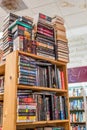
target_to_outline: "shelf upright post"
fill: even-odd
[[[13,52],[8,55],[6,59],[5,74],[5,78],[4,93],[4,106],[3,110],[4,108],[3,113],[3,130],[16,130],[16,118],[17,112],[16,114],[17,100],[17,55],[18,55],[17,51],[15,52]]]

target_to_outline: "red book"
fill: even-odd
[[[65,84],[64,77],[64,73],[65,72],[61,71],[60,70],[61,80],[62,89],[65,90]]]

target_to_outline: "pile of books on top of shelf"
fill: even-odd
[[[68,41],[66,35],[66,30],[64,24],[64,19],[62,17],[56,16],[52,19],[52,25],[54,26],[55,30],[56,44],[55,48],[56,52],[56,59],[59,60],[67,62],[69,61],[69,54]]]
[[[52,25],[51,26],[52,18],[43,14],[39,13],[39,15],[35,16],[34,19],[33,23],[34,25],[34,40],[36,40],[37,46],[37,50],[36,48],[37,55],[42,56],[53,59],[55,59],[55,49],[54,51],[55,40],[54,29]]]
[[[9,29],[9,25],[13,23],[18,17],[17,15],[11,13],[4,19],[3,23],[2,27],[3,25],[3,60],[5,60],[6,56],[7,55],[13,51],[13,36],[10,30]]]
[[[66,62],[70,61],[69,60],[69,56],[68,43],[66,36],[66,31],[64,26],[64,22],[62,18],[58,17],[57,17],[52,20],[52,18],[48,16],[41,13],[40,13],[32,19],[33,18],[27,17],[21,16],[21,17],[14,14],[10,13],[5,19],[3,23],[3,58],[1,59],[5,60],[7,55],[13,51],[18,50],[20,50],[26,52],[35,54],[39,56],[41,56],[55,60],[60,60]]]
[[[1,37],[0,42],[0,61],[2,61],[3,53],[3,39]]]

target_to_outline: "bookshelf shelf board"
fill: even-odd
[[[67,90],[58,89],[54,88],[48,88],[44,87],[32,86],[21,85],[17,85],[18,87],[18,89],[30,89],[34,91],[34,90],[37,91],[42,91],[55,92],[60,94],[67,93]]]
[[[69,97],[69,99],[82,99],[84,97],[82,96],[71,96],[73,97]]]
[[[73,110],[70,110],[70,112],[77,112],[86,111],[83,109],[77,109]]]
[[[2,93],[0,93],[0,101],[3,101],[3,98],[4,94]]]
[[[26,52],[18,51],[18,53],[24,55],[29,56],[36,59],[40,59],[44,61],[47,61],[53,64],[55,64],[59,66],[67,65],[66,64],[66,62],[59,61],[55,60],[51,60],[50,58],[47,58],[33,54],[28,53]]]
[[[48,126],[52,125],[61,124],[69,123],[69,120],[54,120],[50,121],[45,121],[31,122],[17,122],[17,126],[30,126],[31,128],[37,126],[43,125]]]
[[[1,63],[0,66],[0,75],[3,75],[5,72],[5,63]]]
[[[71,122],[71,124],[86,124],[86,122]]]

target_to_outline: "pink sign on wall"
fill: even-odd
[[[68,83],[76,83],[83,82],[87,82],[87,66],[82,67],[70,68],[68,70]]]

